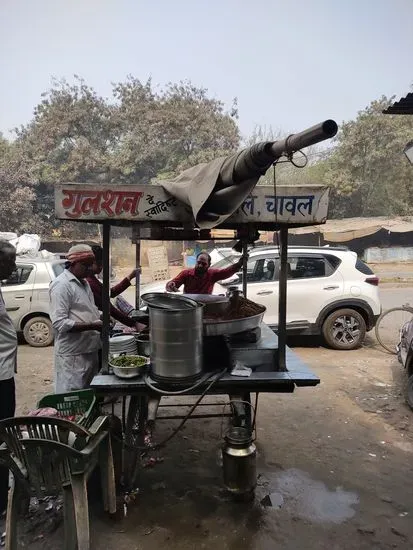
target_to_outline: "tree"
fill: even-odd
[[[403,154],[403,148],[413,135],[413,117],[383,115],[382,111],[395,99],[383,97],[371,103],[367,108],[360,112],[354,121],[347,122],[342,125],[336,139],[336,146],[329,158],[319,167],[324,183],[332,187],[330,206],[330,216],[335,217],[351,217],[356,216],[403,215],[410,214],[413,203],[413,169]]]
[[[119,105],[115,117],[120,134],[113,165],[113,177],[128,183],[147,183],[153,179],[172,177],[188,167],[234,151],[239,146],[239,132],[235,119],[225,112],[222,102],[208,97],[206,89],[196,87],[189,82],[167,85],[165,89],[155,93],[150,80],[143,84],[137,79],[129,77],[125,83],[115,84],[114,95]]]
[[[54,184],[71,181],[120,184],[149,183],[156,178],[172,177],[189,166],[233,151],[239,146],[239,133],[236,121],[236,108],[229,114],[220,101],[209,97],[206,89],[196,87],[189,82],[168,85],[156,92],[150,80],[144,83],[130,76],[123,82],[114,84],[112,98],[106,99],[100,96],[80,78],[76,77],[73,85],[63,81],[54,81],[51,90],[43,94],[41,103],[35,108],[33,120],[27,125],[16,130],[16,140],[11,144],[0,143],[1,164],[4,178],[8,179],[10,191],[23,193],[32,221],[45,232],[54,228],[53,207]],[[17,228],[20,222],[13,214],[13,220],[7,217],[0,221],[2,228],[10,227],[10,222]],[[23,207],[22,197],[16,197],[16,208]]]
[[[5,231],[30,231],[34,226],[32,216],[33,203],[35,198],[35,194],[33,190],[34,182],[30,173],[30,168],[23,159],[21,150],[18,145],[10,143],[0,135],[0,182],[2,197],[0,204],[0,228]]]
[[[275,170],[268,170],[266,174],[260,178],[259,185],[274,185],[274,173],[276,185],[289,185],[320,184],[320,174],[317,168],[324,157],[325,159],[325,153],[320,146],[315,145],[306,148],[304,152],[305,156],[298,152],[294,155],[293,160],[296,166],[283,157],[279,159],[275,166]],[[277,141],[286,139],[292,132],[286,132],[279,128],[275,130],[271,127],[256,126],[252,134],[246,143],[247,146],[266,141]]]

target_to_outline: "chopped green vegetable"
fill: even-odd
[[[114,358],[110,361],[113,366],[124,368],[131,367],[141,367],[145,365],[147,361],[145,357],[137,356],[130,356],[124,355],[126,356],[121,356]]]

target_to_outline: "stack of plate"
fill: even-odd
[[[137,344],[135,338],[133,334],[123,335],[114,336],[109,339],[109,353],[112,355],[118,355],[122,353],[126,353],[128,355],[135,355],[137,352]]]

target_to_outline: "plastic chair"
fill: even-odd
[[[113,461],[110,436],[106,428],[107,421],[106,417],[99,417],[89,430],[67,420],[48,417],[17,417],[0,421],[0,441],[4,441],[0,449],[0,462],[12,471],[14,480],[9,493],[6,527],[5,550],[17,550],[17,522],[18,516],[28,504],[31,497],[56,496],[62,492],[64,496],[64,512],[65,550],[90,550],[89,515],[87,493],[87,480],[97,465],[100,465],[104,509],[113,514],[116,510],[116,494]]]

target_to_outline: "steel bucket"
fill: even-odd
[[[196,379],[202,374],[203,364],[203,305],[184,298],[180,299],[176,296],[172,297],[170,305],[164,295],[157,300],[153,296],[148,300],[150,321],[151,369],[151,376],[156,380],[174,383],[189,382]],[[163,304],[157,307],[157,302]]]

